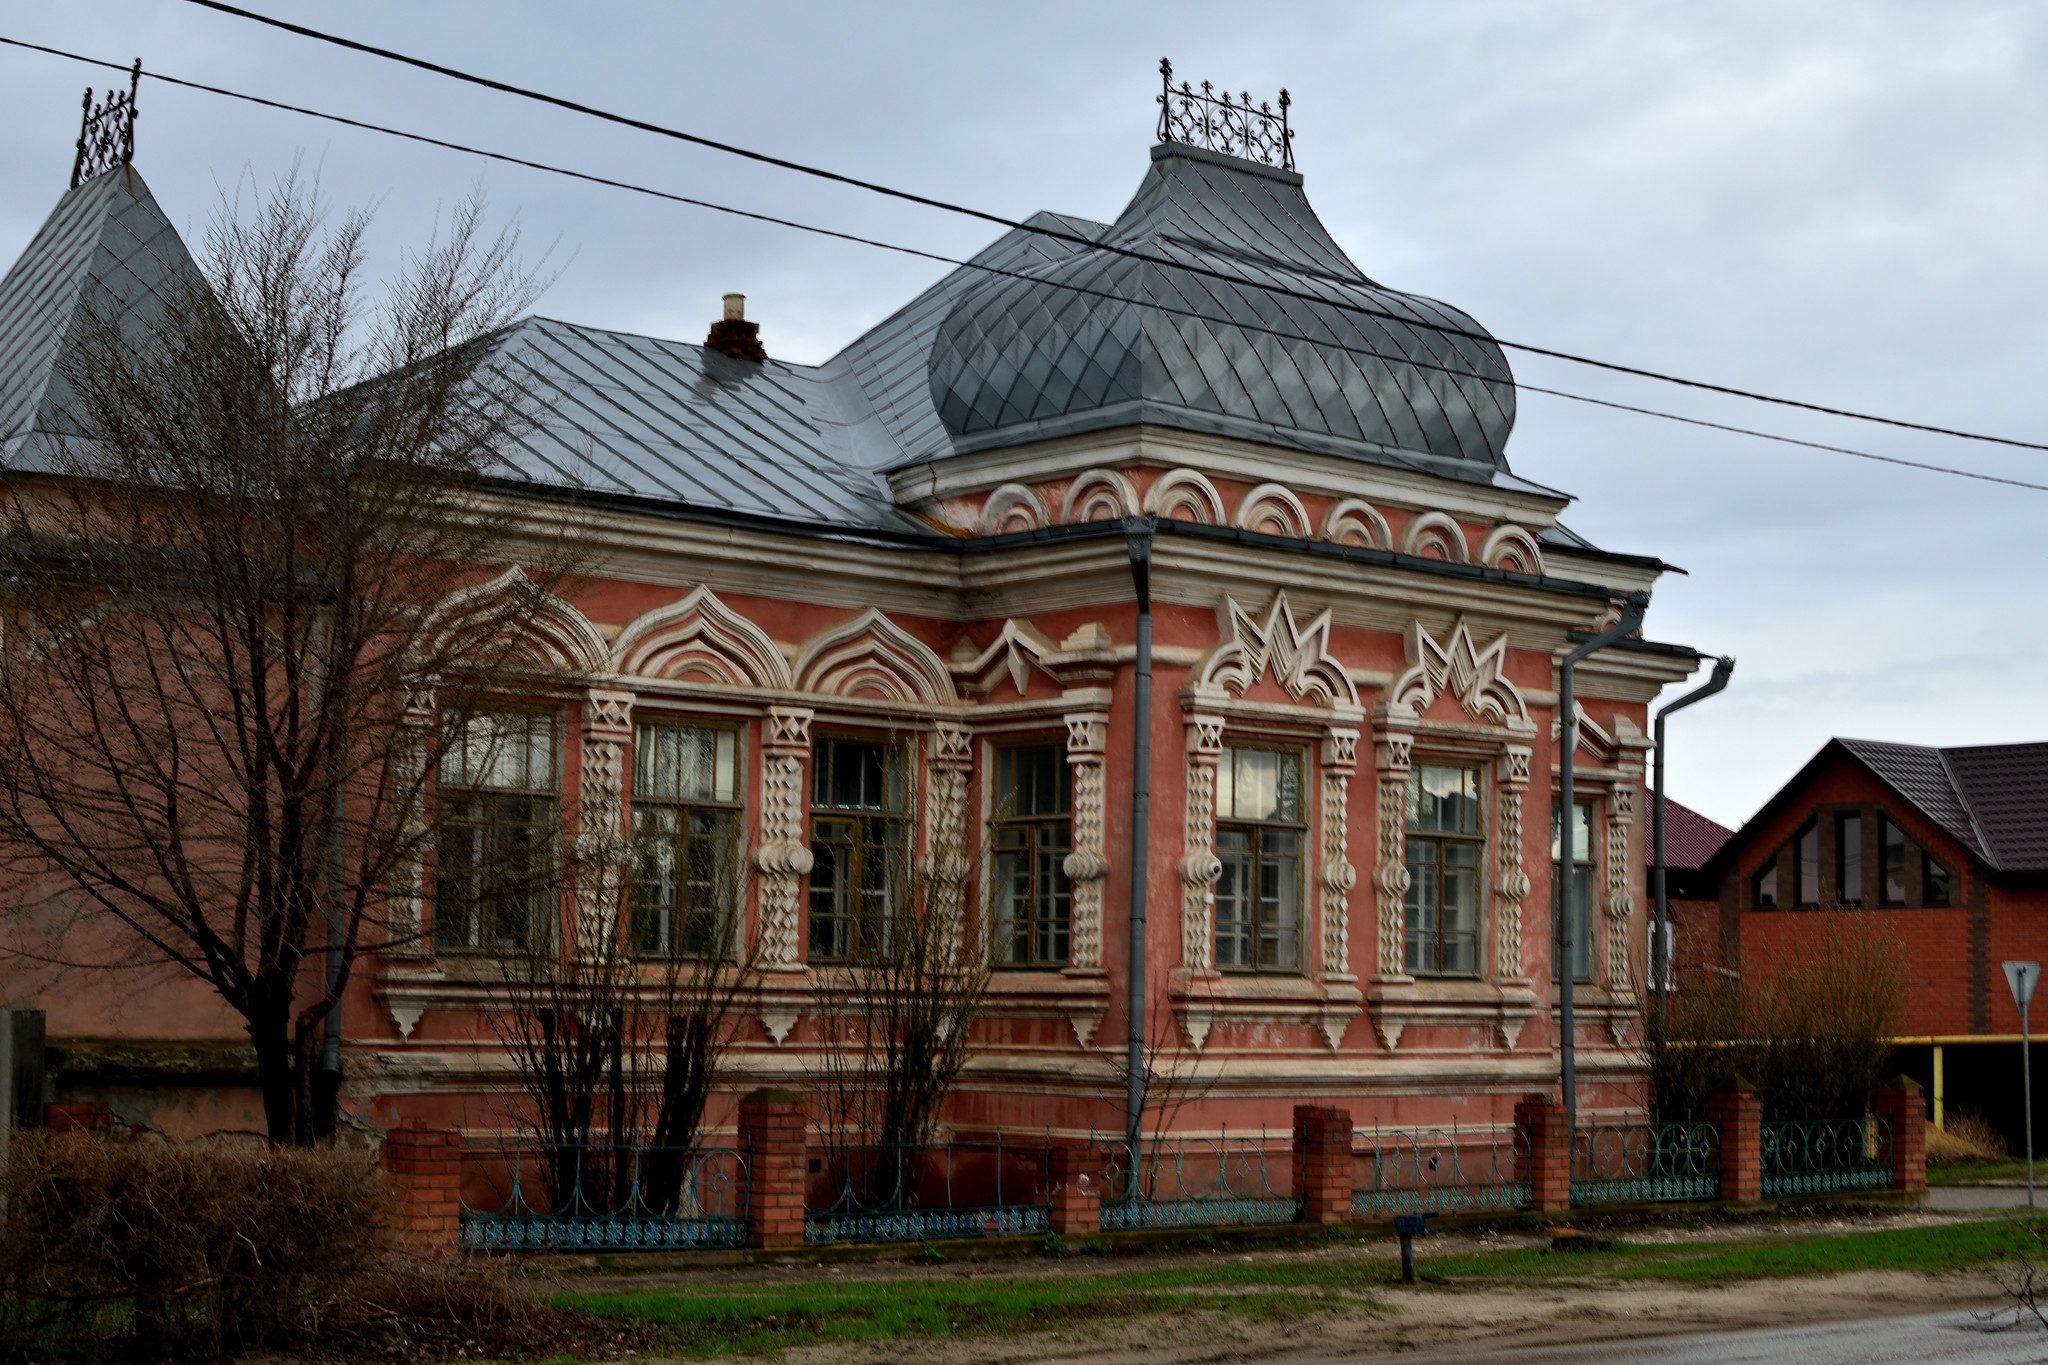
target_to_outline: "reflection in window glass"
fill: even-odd
[[[1590,980],[1592,964],[1593,902],[1593,875],[1592,842],[1593,804],[1575,802],[1572,869],[1564,886],[1572,972],[1575,980]],[[1559,804],[1553,799],[1551,848],[1553,877],[1559,877]]]
[[[900,907],[908,876],[908,760],[904,747],[894,743],[845,739],[819,739],[814,746],[813,769],[812,869],[809,880],[809,954],[814,960],[844,960],[877,954],[886,946],[889,924]]]
[[[1928,907],[1944,908],[1951,906],[1951,875],[1949,870],[1931,855],[1923,854],[1924,861],[1923,876],[1923,904]]]
[[[1224,969],[1289,971],[1298,970],[1303,830],[1301,826],[1301,756],[1298,751],[1226,747],[1218,763],[1216,855],[1223,867],[1215,889],[1216,964]]]
[[[739,910],[742,884],[736,775],[737,732],[727,729],[655,724],[637,726],[632,817],[634,856],[630,946],[637,955],[698,957],[730,953]]]
[[[1855,812],[1842,812],[1837,815],[1836,867],[1839,902],[1843,907],[1860,908],[1862,901],[1862,815]]]
[[[994,806],[991,818],[993,914],[992,950],[996,962],[1005,965],[1063,965],[1070,953],[1071,887],[1064,864],[1072,848],[1070,809],[1071,780],[1064,750],[1056,744],[997,749],[995,757]]]
[[[440,947],[522,951],[544,943],[553,860],[549,856],[557,810],[554,717],[547,713],[504,712],[469,716],[450,737],[440,765],[435,850],[434,938]]]
[[[1818,905],[1819,900],[1819,878],[1820,860],[1817,824],[1810,824],[1797,836],[1795,853],[1796,903],[1802,907]]]
[[[1881,819],[1882,834],[1883,900],[1886,905],[1904,905],[1907,898],[1906,876],[1907,846],[1903,831],[1888,819]]]
[[[1778,870],[1775,860],[1766,869],[1757,875],[1754,886],[1754,904],[1756,908],[1776,908],[1778,904]]]

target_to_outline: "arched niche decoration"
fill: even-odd
[[[880,610],[872,608],[818,633],[803,645],[793,671],[798,690],[831,695],[874,697],[897,702],[943,704],[956,702],[957,694],[945,664],[934,651],[890,621]]]
[[[1524,727],[1530,725],[1526,703],[1518,688],[1505,677],[1507,638],[1504,633],[1483,649],[1475,645],[1466,621],[1459,619],[1446,639],[1440,643],[1420,622],[1411,622],[1404,641],[1410,666],[1395,682],[1389,692],[1390,705],[1406,708],[1420,717],[1442,695],[1449,692],[1473,719],[1494,725]]]
[[[1134,514],[1139,504],[1135,488],[1124,474],[1113,470],[1091,469],[1077,476],[1067,491],[1060,513],[1061,524],[1118,519]]]
[[[726,606],[708,587],[700,585],[678,601],[646,611],[628,624],[613,643],[610,653],[610,669],[624,675],[695,681],[741,687],[788,689],[794,685],[789,663],[763,629]]]
[[[1050,522],[1042,499],[1035,490],[1021,484],[1007,483],[996,488],[984,503],[977,525],[978,533],[985,536],[1040,529]]]
[[[1404,530],[1401,546],[1401,552],[1418,557],[1429,557],[1429,551],[1434,548],[1440,557],[1450,562],[1471,563],[1469,545],[1463,530],[1453,518],[1443,512],[1428,512],[1415,517]]]
[[[475,635],[472,648],[508,636],[513,655],[546,669],[594,672],[605,668],[610,653],[600,633],[575,606],[535,585],[517,565],[492,578],[447,595],[429,612],[427,635],[440,653],[467,634]]]
[[[1227,595],[1220,613],[1225,640],[1209,652],[1195,670],[1198,688],[1223,688],[1239,696],[1269,671],[1293,700],[1311,699],[1324,706],[1358,707],[1357,689],[1345,667],[1329,652],[1332,613],[1326,608],[1305,627],[1298,624],[1283,589],[1277,592],[1263,615],[1256,617]]]
[[[1536,538],[1524,528],[1511,524],[1503,524],[1492,531],[1480,547],[1479,562],[1483,566],[1539,575],[1544,572],[1542,556]]]
[[[1158,478],[1152,485],[1145,499],[1144,510],[1147,514],[1164,519],[1174,519],[1177,513],[1188,513],[1183,519],[1203,524],[1218,525],[1226,524],[1222,498],[1212,482],[1199,472],[1187,469],[1176,469]]]
[[[1367,548],[1389,550],[1393,549],[1393,537],[1385,517],[1368,502],[1356,498],[1337,501],[1327,511],[1322,528],[1322,539],[1340,544],[1354,543]]]
[[[1249,490],[1240,501],[1234,523],[1239,529],[1307,540],[1310,534],[1310,520],[1305,507],[1292,491],[1277,483],[1264,483]]]

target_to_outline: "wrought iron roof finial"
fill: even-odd
[[[132,66],[130,89],[125,95],[110,87],[103,102],[95,108],[92,88],[87,86],[82,101],[82,119],[70,184],[72,189],[105,172],[132,163],[134,148],[134,132],[141,65],[139,56]]]
[[[1162,58],[1159,66],[1162,78],[1158,140],[1205,148],[1293,171],[1292,134],[1288,117],[1292,99],[1284,88],[1280,93],[1278,114],[1264,100],[1254,106],[1248,91],[1235,96],[1226,90],[1218,94],[1210,81],[1204,81],[1198,91],[1183,81],[1175,88],[1170,60]]]

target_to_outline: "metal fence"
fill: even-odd
[[[934,1241],[948,1239],[1042,1234],[1051,1230],[1048,1183],[1051,1161],[1050,1138],[1020,1140],[997,1133],[989,1137],[963,1139],[951,1134],[934,1143],[838,1145],[813,1150],[806,1179],[805,1243]]]
[[[1712,1200],[1719,1196],[1721,1166],[1719,1134],[1715,1125],[1703,1122],[1661,1123],[1630,1122],[1579,1127],[1573,1134],[1570,1197],[1572,1206]]]
[[[1104,1231],[1282,1223],[1297,1220],[1303,1208],[1301,1192],[1293,1188],[1292,1139],[1276,1142],[1262,1130],[1258,1136],[1221,1134],[1215,1137],[1162,1137],[1132,1145],[1120,1139],[1097,1142],[1111,1153],[1102,1173],[1099,1224]]]
[[[1410,1213],[1437,1214],[1518,1210],[1531,1207],[1528,1133],[1513,1126],[1464,1127],[1454,1124],[1449,1128],[1359,1131],[1353,1138],[1352,1211],[1355,1217]]]
[[[464,1247],[497,1250],[583,1250],[742,1248],[747,1243],[750,1172],[747,1152],[736,1147],[657,1147],[634,1144],[552,1144],[516,1138],[464,1143],[461,1171],[459,1242]]]
[[[1881,1117],[1870,1116],[1827,1120],[1768,1120],[1761,1125],[1761,1162],[1762,1194],[1770,1196],[1847,1192],[1888,1188],[1892,1182],[1889,1127]]]

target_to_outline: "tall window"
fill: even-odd
[[[1778,908],[1778,868],[1774,854],[1772,862],[1756,875],[1754,883],[1753,904],[1757,909]]]
[[[1594,868],[1592,839],[1593,805],[1589,802],[1575,802],[1575,818],[1573,823],[1572,862],[1569,878],[1564,882],[1565,909],[1571,942],[1571,969],[1575,980],[1590,980],[1592,967],[1593,899]],[[1553,877],[1559,877],[1559,804],[1553,800],[1551,853]]]
[[[1906,871],[1907,863],[1907,844],[1903,831],[1890,820],[1880,817],[1882,845],[1883,904],[1890,906],[1903,906],[1907,899]]]
[[[701,957],[730,951],[729,936],[736,926],[740,885],[737,733],[731,729],[643,723],[637,727],[632,810],[634,853],[632,951],[640,955]]]
[[[1406,863],[1410,881],[1405,903],[1406,969],[1410,974],[1473,973],[1478,969],[1478,910],[1483,841],[1477,768],[1418,764],[1411,769],[1406,804]]]
[[[441,947],[517,951],[546,942],[553,859],[549,856],[558,809],[555,718],[548,713],[492,712],[471,716],[450,737],[439,770],[435,868],[435,938]]]
[[[1063,863],[1071,850],[1071,781],[1063,747],[1054,744],[998,749],[995,754],[991,830],[994,892],[992,950],[998,964],[1018,966],[1065,964],[1070,952],[1071,888]]]
[[[1863,818],[1860,812],[1839,812],[1836,818],[1836,867],[1838,898],[1840,905],[1846,908],[1861,908],[1862,902]]]
[[[815,742],[813,760],[811,869],[809,892],[809,954],[816,961],[847,960],[880,953],[907,882],[910,843],[908,825],[909,795],[908,759],[904,746],[892,742],[829,738]]]
[[[1216,854],[1223,867],[1215,891],[1216,962],[1221,969],[1297,971],[1304,825],[1302,814],[1302,757],[1298,751],[1227,746],[1220,755],[1216,783]]]
[[[1931,855],[1923,853],[1923,887],[1922,904],[1927,907],[1944,908],[1952,905],[1951,878],[1950,870]]]
[[[1819,900],[1819,880],[1820,864],[1818,823],[1810,822],[1796,837],[1794,865],[1796,877],[1795,902],[1802,907],[1818,906]]]

